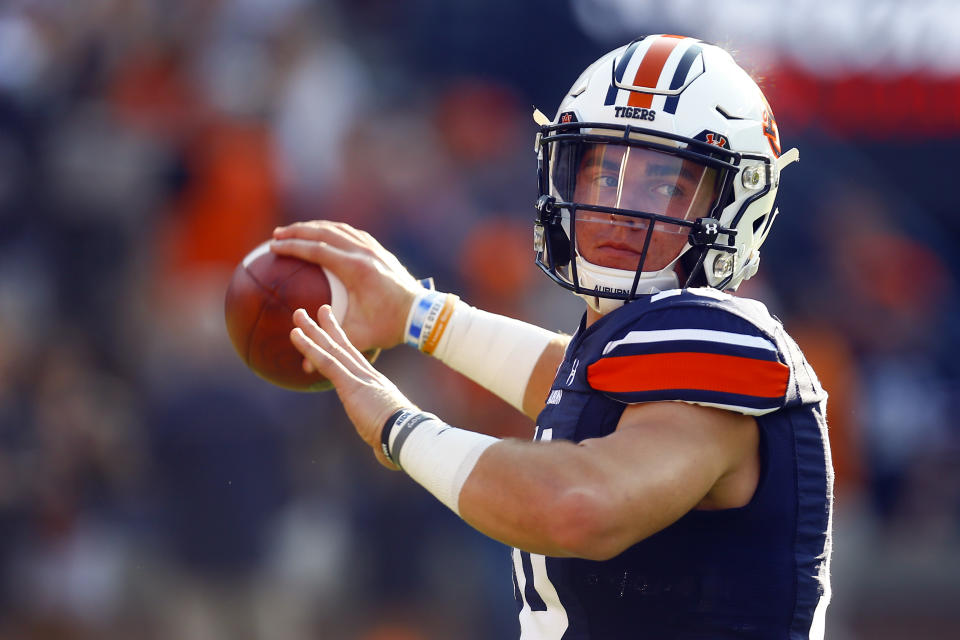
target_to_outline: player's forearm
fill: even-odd
[[[444,424],[439,418],[409,408],[381,431],[385,454],[415,480],[480,532],[517,548],[545,555],[580,557],[598,561],[609,558],[664,528],[703,501],[720,477],[725,477],[743,451],[755,451],[756,442],[748,437],[755,425],[719,410],[672,403],[660,403],[626,410],[617,431],[607,436],[574,443],[565,440],[532,442],[512,439],[501,440]],[[744,505],[752,490],[732,502],[722,503],[722,508]]]
[[[525,550],[555,556],[571,556],[600,559],[618,554],[632,538],[632,532],[625,535],[615,523],[621,519],[611,508],[618,492],[610,490],[608,471],[583,446],[564,441],[543,443],[510,439],[502,440],[448,425],[435,416],[412,408],[395,412],[380,434],[383,455],[470,524],[490,537]]]
[[[490,537],[523,550],[555,557],[577,557],[600,560],[615,556],[634,541],[621,535],[612,527],[611,498],[605,490],[604,471],[596,466],[581,446],[565,441],[538,443],[504,440],[484,452],[464,484],[459,497],[459,511],[462,518],[479,531]]]
[[[421,295],[414,304],[407,320],[406,341],[437,358],[449,366],[492,392],[519,410],[534,418],[542,407],[568,338],[525,322],[477,309],[449,295],[431,291]]]
[[[476,382],[530,417],[535,418],[546,398],[546,392],[539,396],[540,378],[553,360],[553,374],[562,357],[562,348],[560,359],[554,359],[550,347],[560,336],[537,326],[504,316],[490,313],[470,306],[459,301],[452,318],[433,355],[450,367]],[[531,380],[535,383],[531,391],[531,412],[526,402],[527,393]],[[540,406],[536,408],[538,395]]]

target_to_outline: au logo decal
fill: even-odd
[[[778,129],[776,122],[772,113],[768,107],[763,114],[763,135],[767,138],[775,157],[781,156],[781,148]]]

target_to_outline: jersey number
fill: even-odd
[[[524,581],[524,585],[521,595],[524,602],[533,611],[547,611],[547,606],[537,587],[537,577],[542,581],[547,579],[545,568],[545,561],[542,556],[538,557],[538,564],[544,567],[543,575],[538,576],[539,572],[534,571],[532,558],[530,553],[525,551],[519,551],[520,563]],[[538,427],[536,432],[535,441],[548,441],[552,439],[552,429],[542,429]]]
[[[569,622],[567,613],[561,602],[555,587],[549,578],[546,565],[546,558],[542,555],[521,551],[514,549],[514,559],[515,585],[522,602],[520,614],[521,634],[520,640],[560,640],[568,628]],[[552,439],[553,429],[540,429],[538,426],[536,440],[547,441]],[[523,578],[522,590],[519,582],[520,574]]]

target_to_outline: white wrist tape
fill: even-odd
[[[480,310],[457,300],[451,317],[432,354],[453,369],[463,374],[498,396],[522,412],[524,394],[531,375],[541,355],[556,334],[540,327],[514,319]]]
[[[459,498],[461,490],[481,454],[499,439],[446,425],[434,415],[413,410],[405,410],[395,414],[386,424],[383,435],[383,449],[386,456],[397,464],[413,479],[459,516]]]

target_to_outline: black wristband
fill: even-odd
[[[381,443],[382,451],[387,460],[396,465],[397,464],[394,460],[390,452],[389,445],[389,440],[392,429],[397,421],[408,409],[402,408],[391,415],[385,423],[381,433]]]

